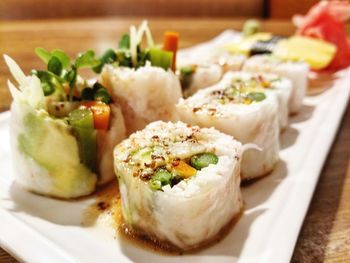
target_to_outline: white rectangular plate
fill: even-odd
[[[281,135],[282,149],[280,153],[281,160],[272,174],[243,189],[245,204],[245,212],[236,225],[221,242],[203,250],[189,255],[179,256],[159,254],[140,247],[128,241],[115,237],[115,233],[107,224],[99,223],[89,227],[81,225],[84,211],[94,202],[95,197],[77,201],[65,201],[46,198],[27,192],[14,183],[13,168],[17,161],[11,158],[9,140],[9,113],[0,114],[0,245],[16,257],[25,261],[38,263],[43,262],[58,263],[73,262],[180,262],[267,262],[289,262],[301,226],[323,165],[336,133],[348,101],[350,90],[350,70],[339,72],[339,78],[325,92],[320,95],[305,98],[303,110],[290,120],[292,125]],[[209,45],[216,44],[227,37],[226,32]]]

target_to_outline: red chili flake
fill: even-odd
[[[175,167],[179,165],[180,161],[180,159],[179,158],[175,158],[173,162],[172,161],[172,166]]]
[[[147,173],[140,173],[140,178],[145,181],[147,181],[151,179],[152,175],[153,174]]]

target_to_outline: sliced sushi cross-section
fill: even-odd
[[[150,124],[144,129],[133,134],[117,146],[114,151],[114,162],[116,175],[118,179],[122,201],[122,213],[128,231],[143,235],[147,235],[150,239],[180,250],[189,250],[207,243],[216,238],[221,229],[231,222],[235,217],[239,215],[242,208],[242,199],[240,189],[240,165],[242,157],[243,145],[230,136],[221,133],[213,128],[201,128],[180,122],[175,123],[158,121]]]
[[[273,80],[271,74],[269,77],[261,75],[256,75],[244,72],[230,72],[225,74],[222,81],[216,85],[199,91],[192,96],[186,99],[182,99],[177,105],[177,110],[181,121],[202,127],[214,127],[222,132],[231,135],[236,139],[244,144],[252,143],[258,146],[262,150],[250,149],[244,152],[242,163],[242,178],[243,180],[256,178],[267,174],[272,171],[278,159],[279,147],[279,105],[276,92],[270,91],[269,85],[279,85],[283,83],[278,79]]]

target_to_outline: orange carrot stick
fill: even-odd
[[[167,31],[164,33],[163,44],[163,48],[164,50],[173,52],[173,57],[172,70],[175,71],[176,69],[176,54],[178,47],[179,38],[179,34],[177,32]]]
[[[90,101],[88,102],[83,102],[82,105],[84,107],[91,109],[91,110],[93,114],[94,124],[94,128],[96,129],[100,129],[107,130],[109,126],[110,113],[110,109],[109,105],[99,101]]]

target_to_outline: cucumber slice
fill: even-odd
[[[92,111],[86,108],[81,108],[72,111],[68,116],[68,120],[73,130],[74,134],[77,139],[79,147],[79,153],[81,161],[94,172],[97,170],[97,163],[96,165],[97,157],[97,152],[96,131],[94,128],[93,115]]]
[[[171,68],[173,59],[173,53],[171,52],[153,48],[149,50],[151,65],[153,66],[160,67],[166,70],[170,68]]]

